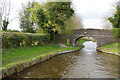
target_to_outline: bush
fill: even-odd
[[[113,28],[112,30],[114,34],[115,39],[116,38],[120,38],[120,28]]]
[[[4,48],[8,48],[7,49],[11,47],[14,48],[21,46],[37,46],[42,45],[46,43],[49,43],[50,39],[50,36],[46,34],[42,34],[28,33],[13,32],[2,32],[2,46],[3,50]]]
[[[21,32],[17,30],[13,30],[9,29],[5,32]]]

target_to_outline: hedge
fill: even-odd
[[[116,38],[120,38],[120,28],[113,28],[112,30],[114,34],[115,39]]]
[[[50,36],[46,34],[41,34],[33,33],[29,33],[15,32],[2,32],[2,46],[3,50],[4,48],[8,48],[6,49],[13,47],[11,48],[15,48],[21,46],[35,46],[42,45],[46,43],[49,43],[50,39]]]

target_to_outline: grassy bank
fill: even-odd
[[[83,47],[85,45],[81,45],[85,42],[89,40],[85,40],[81,39],[79,40],[78,40],[76,44],[78,44],[75,46],[82,46]]]
[[[3,52],[2,57],[2,66],[4,67],[8,67],[12,66],[16,64],[19,64],[21,62],[26,62],[38,57],[42,57],[48,54],[54,53],[57,52],[67,51],[70,50],[79,49],[80,47],[79,48],[77,47],[67,48],[63,47],[59,47],[59,44],[46,44],[48,45],[44,45],[39,47],[36,46],[32,47],[21,47],[14,49],[12,49],[12,48]]]
[[[83,48],[83,45],[82,44],[87,41],[94,41],[95,43],[95,40],[91,38],[84,37],[80,39],[76,42],[77,45],[75,46],[82,46]]]
[[[120,44],[120,43],[111,43],[113,44],[109,44],[102,47],[99,47],[98,50],[101,51],[108,53],[111,53],[116,55],[120,55],[120,52],[118,53],[119,48]]]

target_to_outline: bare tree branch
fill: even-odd
[[[11,5],[10,0],[9,1],[9,8],[8,17],[8,21],[9,19],[10,11]]]
[[[9,21],[9,23],[16,19],[16,18],[20,18],[18,17],[14,17],[13,19]]]
[[[0,1],[0,3],[2,8],[1,12],[2,20],[8,19],[9,21],[9,17],[11,8],[11,4],[10,0],[9,1],[8,3],[6,0],[4,0]]]
[[[10,0],[1,0],[0,2],[2,11],[1,9],[1,12],[2,22],[2,26],[3,30],[7,30],[8,25],[11,21],[9,19],[10,11],[11,7],[11,3]]]

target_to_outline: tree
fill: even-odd
[[[109,17],[108,20],[112,23],[113,29],[112,29],[114,33],[114,35],[116,38],[120,38],[120,8],[118,4],[117,3],[116,10],[116,11],[114,15],[112,16],[114,17]]]
[[[0,9],[0,30],[1,32],[2,23],[1,12],[1,7]]]
[[[80,15],[76,14],[75,13],[72,17],[73,29],[82,29],[83,28],[82,19]]]
[[[102,24],[103,22],[102,29],[104,29],[111,30],[112,28],[112,26],[108,19],[109,15],[105,15],[104,17],[103,15],[103,19]]]
[[[119,5],[117,5],[115,15],[114,13],[113,17],[109,17],[108,19],[112,24],[113,28],[120,28],[120,9]]]
[[[20,27],[27,32],[30,32],[31,28],[31,24],[33,26],[34,23],[38,28],[39,26],[40,31],[43,31],[45,33],[49,33],[51,37],[51,41],[55,41],[54,40],[56,41],[57,38],[56,38],[58,35],[59,34],[62,32],[64,32],[65,26],[65,24],[64,26],[66,20],[67,20],[74,14],[74,10],[71,7],[71,2],[48,2],[43,5],[39,3],[39,4],[35,2],[33,3],[35,4],[32,3],[30,4],[30,3],[26,6],[28,7],[24,7],[23,5],[23,9],[25,9],[19,12],[21,12],[20,15],[21,26]],[[32,7],[31,5],[31,4],[34,4],[33,5]]]
[[[2,19],[1,20],[2,20],[2,30],[7,30],[8,25],[11,21],[9,20],[9,15],[10,15],[10,8],[11,8],[11,3],[10,3],[10,0],[9,1],[7,0],[7,1],[6,0],[1,0],[0,3],[1,6],[0,7],[1,7],[1,17]],[[8,2],[7,2],[8,1]]]
[[[27,2],[29,3],[25,6],[22,6],[22,9],[19,14],[20,14],[20,28],[21,28],[23,32],[28,32],[32,33],[36,32],[37,28],[36,26],[36,22],[37,21],[33,20],[33,16],[35,16],[31,13],[31,9],[34,8],[37,3],[38,2]]]
[[[51,38],[54,34],[56,38],[58,35],[59,34],[63,32],[64,32],[66,26],[65,25],[65,21],[71,18],[71,17],[74,13],[74,11],[71,7],[71,2],[48,2],[45,4],[46,14],[48,19],[47,24],[48,25],[47,28],[48,29],[50,34],[51,34]]]
[[[37,9],[37,16],[36,14],[37,18],[37,23],[40,29],[42,29],[45,33],[49,33],[51,37],[51,41],[55,40],[58,35],[59,34],[64,31],[65,27],[64,22],[70,18],[74,13],[74,10],[69,6],[71,6],[71,2],[58,2],[60,3],[56,2],[47,2],[44,6],[40,7],[40,5],[36,5],[39,6],[39,9]]]
[[[120,38],[120,28],[113,28],[112,30],[114,33],[114,37],[116,38]]]
[[[65,21],[65,31],[64,32],[68,34],[72,34],[72,31],[75,29],[82,29],[83,27],[82,21],[81,17],[77,14],[75,13],[71,18]]]
[[[111,23],[107,21],[105,21],[102,26],[103,29],[111,30],[112,28]]]

